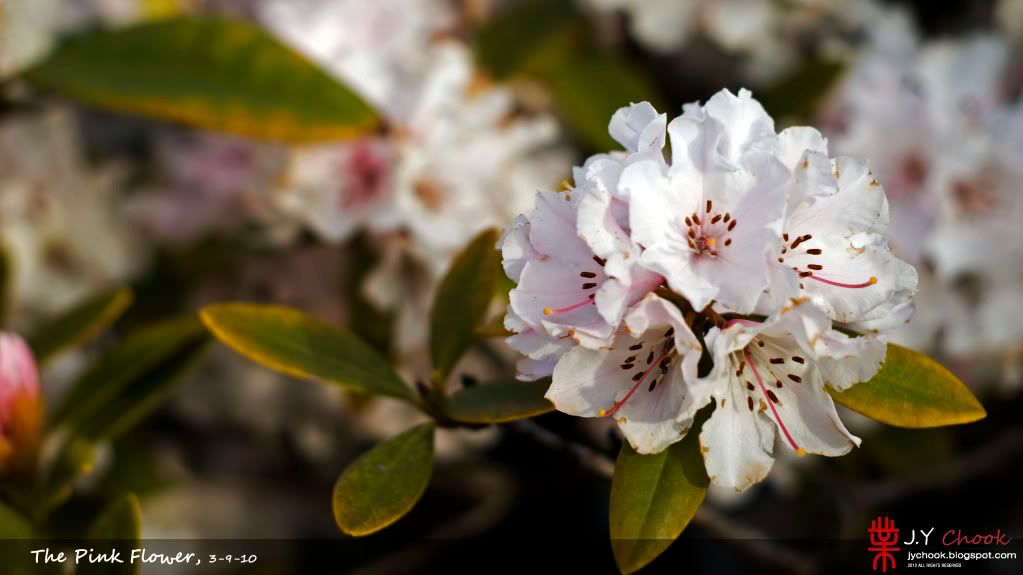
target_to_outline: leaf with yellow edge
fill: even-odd
[[[47,90],[109,110],[147,116],[255,138],[302,143],[357,137],[378,127],[377,115],[362,99],[312,63],[259,28],[245,22],[205,16],[182,16],[113,29],[88,31],[66,40],[46,60],[24,73],[29,82]]]
[[[426,423],[413,428],[378,445],[360,457],[341,474],[336,483],[333,492],[333,510],[338,526],[344,533],[355,536],[365,536],[378,531],[392,524],[410,511],[422,496],[428,486],[434,465],[434,423]]]
[[[415,402],[416,398],[412,391],[389,365],[384,357],[352,333],[295,309],[262,304],[228,303],[208,306],[201,311],[202,321],[218,339],[242,355],[259,364],[294,377],[324,381],[371,394],[384,395]]]
[[[954,375],[936,361],[921,353],[893,344],[888,344],[886,358],[879,371],[871,380],[857,384],[845,391],[837,391],[829,387],[828,391],[837,403],[875,420],[895,426],[911,428],[923,428],[968,423],[984,418],[987,413],[972,392]]]
[[[65,350],[85,342],[95,337],[116,320],[129,308],[133,300],[133,295],[130,289],[121,289],[110,292],[102,293],[84,300],[34,329],[28,336],[28,343],[34,354],[37,362],[43,364]]]

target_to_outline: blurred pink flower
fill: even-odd
[[[41,419],[39,377],[33,354],[22,338],[14,333],[4,332],[0,334],[0,473],[12,468],[22,468],[33,461],[38,443]]]

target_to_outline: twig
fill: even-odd
[[[987,473],[1008,461],[1013,461],[1023,450],[1023,429],[1014,428],[1006,431],[992,440],[968,454],[906,476],[872,483],[851,491],[851,496],[857,507],[868,507],[875,508],[917,492],[951,487]]]
[[[720,538],[734,543],[752,557],[763,563],[785,571],[800,575],[809,575],[816,572],[816,566],[813,559],[773,543],[766,534],[726,516],[705,504],[696,513],[693,522],[710,533]],[[512,423],[509,427],[529,437],[544,446],[570,455],[582,468],[609,479],[613,477],[615,464],[609,457],[585,445],[568,440],[531,421],[525,420]]]

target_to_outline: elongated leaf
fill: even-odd
[[[409,512],[423,495],[431,477],[434,463],[433,444],[435,427],[431,422],[413,428],[380,444],[362,456],[344,471],[335,484],[333,492],[333,511],[338,525],[344,533],[354,536],[369,535],[390,525]]]
[[[431,354],[434,366],[435,382],[442,382],[467,349],[477,338],[475,331],[483,323],[488,306],[492,299],[500,268],[500,255],[495,247],[499,237],[497,230],[487,230],[478,235],[453,262],[451,267],[441,284],[435,297],[431,320]]]
[[[190,317],[163,322],[144,328],[128,336],[94,363],[74,384],[63,401],[54,412],[53,424],[66,427],[72,434],[91,439],[113,438],[124,432],[158,405],[187,371],[193,367],[201,357],[209,342],[209,337],[198,321]]]
[[[253,137],[299,143],[352,137],[373,130],[377,123],[375,113],[358,97],[314,65],[255,26],[242,22],[210,17],[187,16],[150,22],[130,27],[86,32],[63,43],[42,63],[26,72],[26,79],[43,88],[104,108]]]
[[[381,355],[351,333],[295,309],[257,304],[231,303],[208,306],[202,310],[201,316],[206,325],[218,339],[245,357],[264,366],[295,377],[325,381],[360,391],[414,401],[416,397]]]
[[[35,536],[30,520],[14,509],[0,501],[0,566],[0,570],[6,575],[60,575],[56,569],[47,569],[43,566],[34,564],[32,560],[31,550],[37,548],[36,542],[31,540]]]
[[[608,124],[615,110],[632,102],[649,101],[657,107],[658,97],[651,82],[620,58],[600,50],[594,49],[579,54],[554,71],[546,79],[560,113],[583,143],[596,150],[616,149],[620,146],[608,135]]]
[[[690,430],[685,439],[657,455],[639,455],[626,444],[620,452],[612,481],[610,505],[610,528],[612,548],[619,570],[626,575],[642,568],[668,548],[690,522],[703,501],[709,482],[699,450],[696,430]]]
[[[133,300],[132,291],[125,289],[105,293],[89,298],[36,328],[28,337],[28,342],[38,362],[44,363],[62,351],[83,343],[95,337],[104,329],[119,318],[128,308]]]
[[[869,381],[857,384],[842,393],[828,388],[836,402],[875,420],[900,427],[919,428],[934,427],[972,422],[986,417],[986,412],[975,396],[959,379],[937,362],[925,355],[894,344],[889,344],[885,361],[877,375]]]
[[[72,437],[62,448],[58,454],[44,481],[39,487],[42,493],[40,499],[45,510],[53,509],[64,503],[72,494],[75,481],[79,478],[91,472],[94,468],[96,456],[96,450],[90,441],[79,437]]]
[[[125,559],[123,563],[93,563],[83,562],[75,573],[82,575],[135,575],[141,572],[141,561],[129,561],[131,554],[131,550],[138,547],[141,536],[141,509],[135,494],[128,494],[116,500],[104,510],[89,528],[87,535],[89,539],[100,540],[113,546]]]
[[[534,382],[506,381],[478,385],[461,389],[450,398],[446,405],[446,413],[450,418],[467,423],[499,423],[532,417],[553,411],[554,407],[544,396],[550,384],[549,379]]]

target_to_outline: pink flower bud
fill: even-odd
[[[38,445],[42,420],[38,371],[32,352],[21,337],[13,333],[0,332],[0,473],[13,467],[22,468],[33,463]]]

